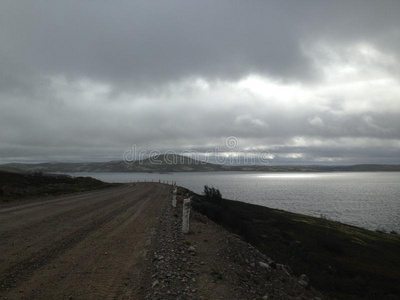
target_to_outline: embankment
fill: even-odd
[[[380,233],[328,220],[283,211],[236,201],[211,199],[186,191],[193,196],[192,206],[198,212],[208,217],[232,233],[238,234],[264,254],[283,264],[289,265],[297,276],[304,273],[312,278],[313,286],[334,298],[345,299],[400,299],[400,235]]]

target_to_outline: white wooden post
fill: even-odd
[[[190,211],[190,198],[186,198],[188,199],[184,199],[183,204],[183,210],[182,227],[182,232],[186,234],[189,233],[189,229]]]
[[[172,207],[175,208],[176,208],[177,203],[176,194],[173,194],[172,203]]]
[[[176,194],[177,196],[177,191],[175,188],[173,191],[172,206],[172,207],[176,208],[177,203]]]

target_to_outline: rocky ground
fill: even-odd
[[[170,203],[165,203],[163,213],[153,233],[152,249],[147,258],[149,263],[147,275],[143,279],[143,298],[148,299],[306,299],[327,299],[322,294],[312,288],[312,281],[305,274],[297,278],[293,276],[289,266],[282,265],[267,257],[245,242],[239,237],[228,232],[205,217],[193,211],[191,212],[190,233],[186,235],[181,234],[182,218],[182,202],[185,197],[184,190],[178,190],[178,207],[173,209]]]

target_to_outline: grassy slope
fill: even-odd
[[[57,195],[61,194],[88,190],[110,186],[110,184],[88,177],[73,178],[65,175],[46,175],[27,173],[20,173],[5,171],[0,171],[0,202],[7,202],[32,197],[47,195]]]
[[[229,230],[242,236],[261,251],[281,263],[288,264],[298,276],[304,273],[310,276],[314,286],[332,296],[342,299],[385,299],[391,294],[400,296],[400,237],[395,235],[379,233],[327,220],[239,202],[226,200],[217,203],[198,196],[193,205],[196,210],[206,215]]]

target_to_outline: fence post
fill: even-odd
[[[176,208],[177,202],[176,195],[177,197],[177,190],[175,187],[173,190],[172,205],[172,207]]]
[[[176,208],[177,203],[176,194],[173,194],[172,203],[172,207],[175,208]]]
[[[185,234],[189,233],[189,229],[190,211],[190,198],[186,198],[188,199],[184,199],[183,204],[183,209],[182,228],[182,232]]]

